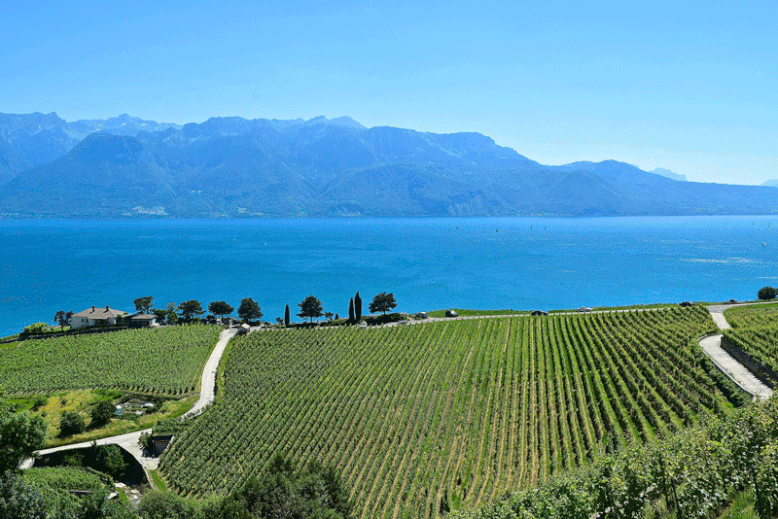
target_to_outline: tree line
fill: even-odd
[[[154,314],[159,322],[175,323],[180,321],[189,322],[203,315],[205,311],[201,303],[194,299],[178,303],[170,302],[162,308],[154,308],[154,296],[137,297],[133,302],[136,311],[142,314]],[[322,302],[313,295],[308,295],[297,305],[300,311],[294,315],[304,320],[309,319],[310,324],[324,316],[329,322],[340,319],[339,314],[324,310]],[[385,314],[397,308],[397,302],[392,292],[380,292],[374,296],[368,307],[370,314],[379,313]],[[243,298],[237,309],[238,318],[245,323],[257,321],[264,316],[260,306],[253,298]],[[347,322],[356,323],[362,320],[363,304],[359,291],[349,301]],[[224,318],[233,314],[235,308],[224,300],[210,302],[206,308],[213,316]],[[74,312],[61,310],[55,314],[54,321],[63,329],[70,324]],[[276,317],[276,324],[287,327],[291,326],[291,310],[287,303],[284,312],[284,318]]]

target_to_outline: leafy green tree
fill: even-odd
[[[369,309],[370,313],[382,312],[385,315],[387,311],[392,310],[397,307],[397,303],[392,292],[391,293],[382,292],[375,295],[372,301],[369,305]]]
[[[258,303],[251,298],[243,298],[237,312],[239,317],[245,322],[256,320],[262,318],[263,314]]]
[[[284,323],[285,327],[289,327],[291,318],[290,309],[288,303],[285,307],[284,319]]]
[[[758,299],[763,300],[771,300],[776,298],[776,288],[768,286],[765,286],[758,291]]]
[[[325,312],[324,315],[328,322],[330,322],[332,321],[334,317],[334,313],[332,312]]]
[[[166,319],[168,315],[168,311],[165,309],[154,309],[152,313],[156,316],[158,324],[159,323],[163,323]]]
[[[46,425],[40,416],[31,416],[27,413],[12,413],[7,410],[0,410],[0,459],[0,475],[6,471],[15,469],[21,460],[30,456],[43,446],[46,433]]]
[[[125,461],[120,448],[116,445],[102,445],[98,446],[93,443],[93,448],[97,469],[110,475],[118,480],[128,469],[128,465]]]
[[[92,426],[101,426],[107,424],[111,419],[114,416],[115,408],[113,404],[110,400],[102,400],[90,409],[91,423]]]
[[[310,518],[347,519],[352,517],[353,504],[348,500],[348,494],[343,485],[339,474],[329,467],[325,467],[315,462],[309,464],[304,470],[296,471],[290,461],[278,453],[271,461],[266,471],[258,478],[251,478],[242,488],[219,503],[216,510],[208,510],[208,516],[222,519],[245,518],[285,518],[306,519]]]
[[[60,420],[60,430],[62,436],[69,436],[83,432],[86,428],[85,420],[83,416],[74,411],[64,411]]]
[[[187,519],[197,517],[195,507],[193,502],[170,492],[156,491],[152,491],[144,494],[139,506],[138,511],[143,518],[148,519]],[[236,516],[237,519],[242,516]]]
[[[355,321],[361,321],[363,306],[361,297],[358,290],[354,298]]]
[[[154,298],[151,296],[147,296],[145,297],[139,297],[134,300],[134,304],[136,311],[141,312],[144,314],[148,314],[152,306]]]
[[[232,314],[235,308],[224,301],[214,301],[208,304],[208,310],[214,315],[219,315],[223,318],[227,315]]]
[[[348,314],[348,318],[349,322],[354,322],[355,320],[355,315],[354,298],[352,297],[349,302]]]
[[[198,316],[203,314],[204,312],[200,303],[196,300],[189,300],[179,304],[178,310],[181,314],[181,318],[186,321],[190,321],[194,316]]]
[[[323,309],[321,301],[312,295],[308,295],[299,305],[301,312],[295,315],[302,318],[310,318],[312,324],[314,318],[319,318],[323,316]]]
[[[64,331],[64,327],[70,324],[73,313],[72,311],[64,312],[66,311],[58,311],[55,315],[53,321],[59,324],[63,333]]]
[[[0,518],[7,519],[47,519],[49,516],[45,500],[39,491],[34,487],[28,484],[18,477],[10,473],[4,475],[0,471]]]

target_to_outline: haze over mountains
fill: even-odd
[[[66,122],[55,114],[0,115],[0,213],[6,217],[97,217],[158,216],[191,217],[371,216],[642,215],[771,214],[778,212],[778,189],[767,187],[693,183],[667,170],[643,171],[629,164],[614,161],[573,163],[561,166],[544,166],[478,133],[437,134],[390,127],[367,128],[350,118],[298,120],[248,120],[237,117],[213,118],[199,124],[176,125],[143,120],[124,115],[106,120]]]

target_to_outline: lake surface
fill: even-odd
[[[778,217],[747,217],[501,218],[192,220],[132,220],[110,221],[58,220],[0,220],[0,336],[18,332],[27,324],[39,321],[50,322],[58,310],[77,312],[94,305],[133,311],[133,299],[152,294],[158,307],[195,298],[205,306],[212,300],[225,300],[237,308],[242,297],[254,297],[270,322],[282,315],[285,303],[296,313],[298,303],[310,293],[322,300],[324,309],[346,317],[349,299],[359,289],[365,304],[379,291],[394,292],[401,311],[422,311],[453,307],[487,309],[550,309],[699,300],[753,299],[761,286],[778,284]]]

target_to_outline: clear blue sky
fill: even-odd
[[[778,176],[778,2],[649,2],[637,7],[631,2],[604,3],[590,2],[351,2],[107,1],[91,2],[5,2],[0,8],[0,113],[56,112],[65,119],[105,118],[123,113],[170,123],[200,122],[214,115],[288,119],[348,115],[368,126],[389,125],[435,132],[479,131],[533,159],[548,164],[612,158],[650,169],[663,166],[697,181],[755,184]]]

